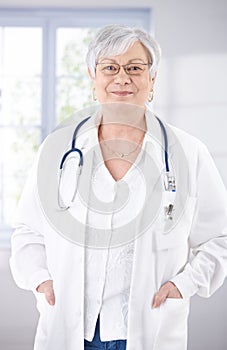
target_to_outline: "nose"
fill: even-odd
[[[115,76],[115,80],[114,78],[115,83],[122,85],[129,84],[131,81],[130,77],[125,71],[123,67],[121,66],[119,71]]]

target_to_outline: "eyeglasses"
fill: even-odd
[[[117,63],[108,63],[104,62],[106,63],[99,63],[95,64],[101,66],[100,70],[104,75],[113,76],[113,75],[117,75],[119,72],[121,67],[123,67],[124,71],[129,75],[138,76],[142,75],[144,71],[145,71],[147,66],[151,66],[153,64],[149,63],[132,63],[124,65],[120,65]]]

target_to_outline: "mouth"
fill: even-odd
[[[112,91],[112,95],[113,94],[120,97],[125,97],[129,96],[133,94],[133,92],[127,91]]]

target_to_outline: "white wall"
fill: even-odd
[[[163,54],[158,77],[155,104],[155,110],[173,124],[180,127],[196,136],[206,143],[212,154],[221,173],[223,180],[227,187],[227,144],[225,134],[227,127],[227,97],[226,93],[227,85],[227,42],[226,38],[227,26],[227,4],[225,0],[193,1],[188,2],[184,1],[173,0],[171,1],[159,1],[155,9],[156,36],[163,50]]]
[[[195,135],[205,142],[213,155],[226,185],[227,185],[227,139],[225,135],[227,128],[227,42],[226,38],[227,28],[227,0],[193,0],[189,1],[181,0],[132,0],[115,0],[113,5],[120,7],[153,6],[155,13],[155,29],[156,37],[162,47],[163,55],[156,84],[154,109],[161,117]],[[14,285],[9,273],[7,261],[10,252],[3,249],[0,253],[0,272],[1,276],[0,301],[0,348],[6,350],[19,350],[18,338],[25,339],[21,349],[26,350],[32,349],[32,341],[37,315],[35,308],[34,301],[29,293],[20,290]],[[226,332],[227,316],[227,283],[210,299],[204,299],[197,297],[192,297],[192,303],[190,321],[189,350],[226,350],[227,338]],[[0,6],[8,7],[13,6],[20,7],[43,6],[80,7],[81,1],[65,0],[32,0],[6,0],[0,0]],[[104,0],[96,0],[96,7],[103,7],[113,6]],[[94,6],[93,0],[83,0],[83,7]]]

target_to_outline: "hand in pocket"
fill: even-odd
[[[163,285],[155,295],[153,300],[152,307],[154,308],[158,307],[163,303],[164,303],[167,298],[183,299],[182,298],[182,296],[180,292],[173,282],[171,282],[169,281]]]
[[[55,303],[55,296],[53,286],[53,282],[52,280],[48,280],[42,283],[36,288],[37,292],[46,294],[45,295],[45,297],[47,301],[50,305],[54,305]]]

